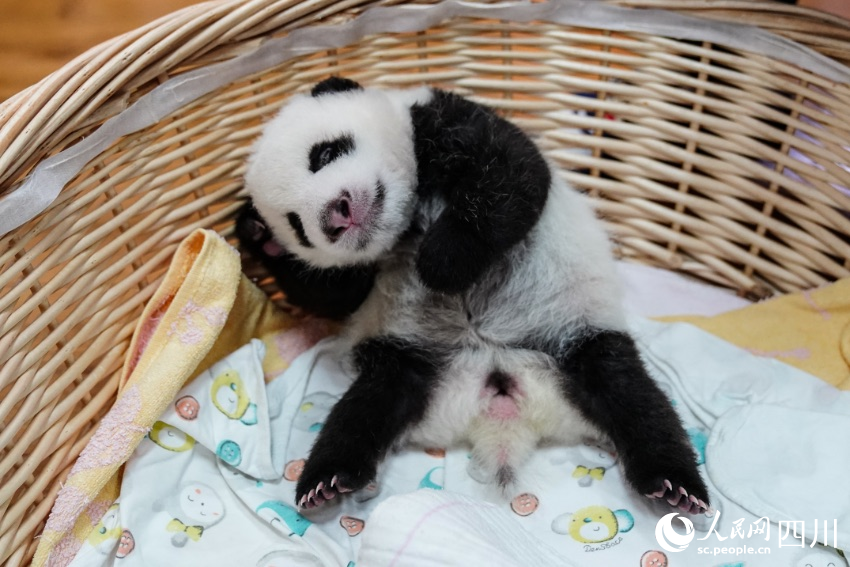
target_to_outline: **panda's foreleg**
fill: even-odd
[[[506,254],[508,250],[526,237],[539,218],[546,197],[549,177],[537,182],[547,184],[541,188],[533,185],[523,186],[521,180],[502,180],[497,189],[506,193],[491,194],[479,187],[462,191],[427,230],[420,244],[416,260],[416,267],[422,281],[433,290],[448,293],[458,293],[466,290],[479,279],[486,270]],[[512,198],[510,193],[525,193],[524,198]],[[504,172],[507,177],[511,172]]]
[[[707,488],[698,471],[696,456],[682,425],[669,400],[649,375],[641,360],[633,339],[623,331],[595,330],[556,358],[564,375],[563,390],[569,401],[578,408],[585,418],[613,441],[620,456],[626,480],[640,493],[654,499],[663,498],[672,506],[691,513],[702,513],[709,509]]]
[[[414,110],[414,120],[418,137],[419,193],[440,195],[447,204],[440,216],[427,231],[420,245],[416,266],[422,281],[432,289],[447,293],[466,291],[480,276],[512,247],[524,239],[537,223],[546,203],[552,179],[552,173],[540,152],[530,139],[516,126],[496,116],[492,111],[459,96],[435,90],[435,98],[431,105]]]
[[[303,508],[312,508],[341,493],[354,491],[364,487],[376,476],[378,464],[400,436],[423,418],[438,380],[444,358],[437,349],[398,337],[385,336],[366,340],[355,347],[353,357],[359,375],[340,401],[335,405],[322,428],[303,469],[296,488],[296,503]]]
[[[262,264],[275,279],[290,304],[304,309],[315,315],[336,319],[341,319],[353,313],[363,302],[373,286],[376,270],[374,266],[358,266],[318,269],[310,266],[281,247],[275,240],[269,228],[249,200],[239,213],[235,225],[235,231],[241,247]]]

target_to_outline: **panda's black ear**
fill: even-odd
[[[325,94],[357,90],[362,90],[363,88],[360,84],[350,79],[335,76],[331,76],[315,85],[311,90],[311,94],[314,98]]]

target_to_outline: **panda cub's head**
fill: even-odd
[[[316,85],[310,94],[293,96],[276,117],[267,124],[248,161],[245,183],[257,209],[281,244],[308,263],[323,268],[372,262],[391,248],[410,223],[416,196],[416,165],[410,107],[430,97],[429,90],[391,91],[363,88],[352,80],[333,77]]]

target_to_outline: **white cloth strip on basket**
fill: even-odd
[[[506,3],[480,4],[448,0],[437,4],[370,8],[358,17],[341,24],[309,27],[294,30],[285,36],[264,42],[255,50],[223,62],[202,67],[170,79],[143,96],[127,109],[107,121],[93,133],[73,146],[44,160],[11,192],[0,199],[0,237],[43,212],[57,197],[66,184],[72,179],[93,159],[122,137],[150,126],[202,96],[231,83],[281,64],[295,57],[352,44],[370,34],[415,32],[425,30],[451,18],[490,18],[516,22],[545,21],[573,26],[624,32],[636,32],[680,39],[710,42],[767,56],[790,63],[837,82],[850,82],[850,71],[847,67],[800,44],[754,26],[699,18],[662,10],[646,9],[637,10],[589,0],[554,0],[544,3]]]

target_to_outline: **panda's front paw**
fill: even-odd
[[[471,227],[444,213],[427,231],[419,248],[416,260],[416,268],[420,278],[425,285],[435,291],[452,294],[463,292],[470,288],[482,275],[492,262],[493,251],[491,246]]]
[[[331,458],[325,458],[320,455],[312,455],[307,461],[297,483],[296,490],[296,503],[300,508],[309,509],[319,506],[341,494],[353,492],[367,486],[374,478],[376,474],[376,466],[362,466],[363,462],[353,458],[346,464],[345,459]]]
[[[240,211],[235,222],[235,231],[241,246],[266,265],[270,262],[285,255],[286,251],[274,238],[266,223],[253,206],[252,202],[249,200]]]

